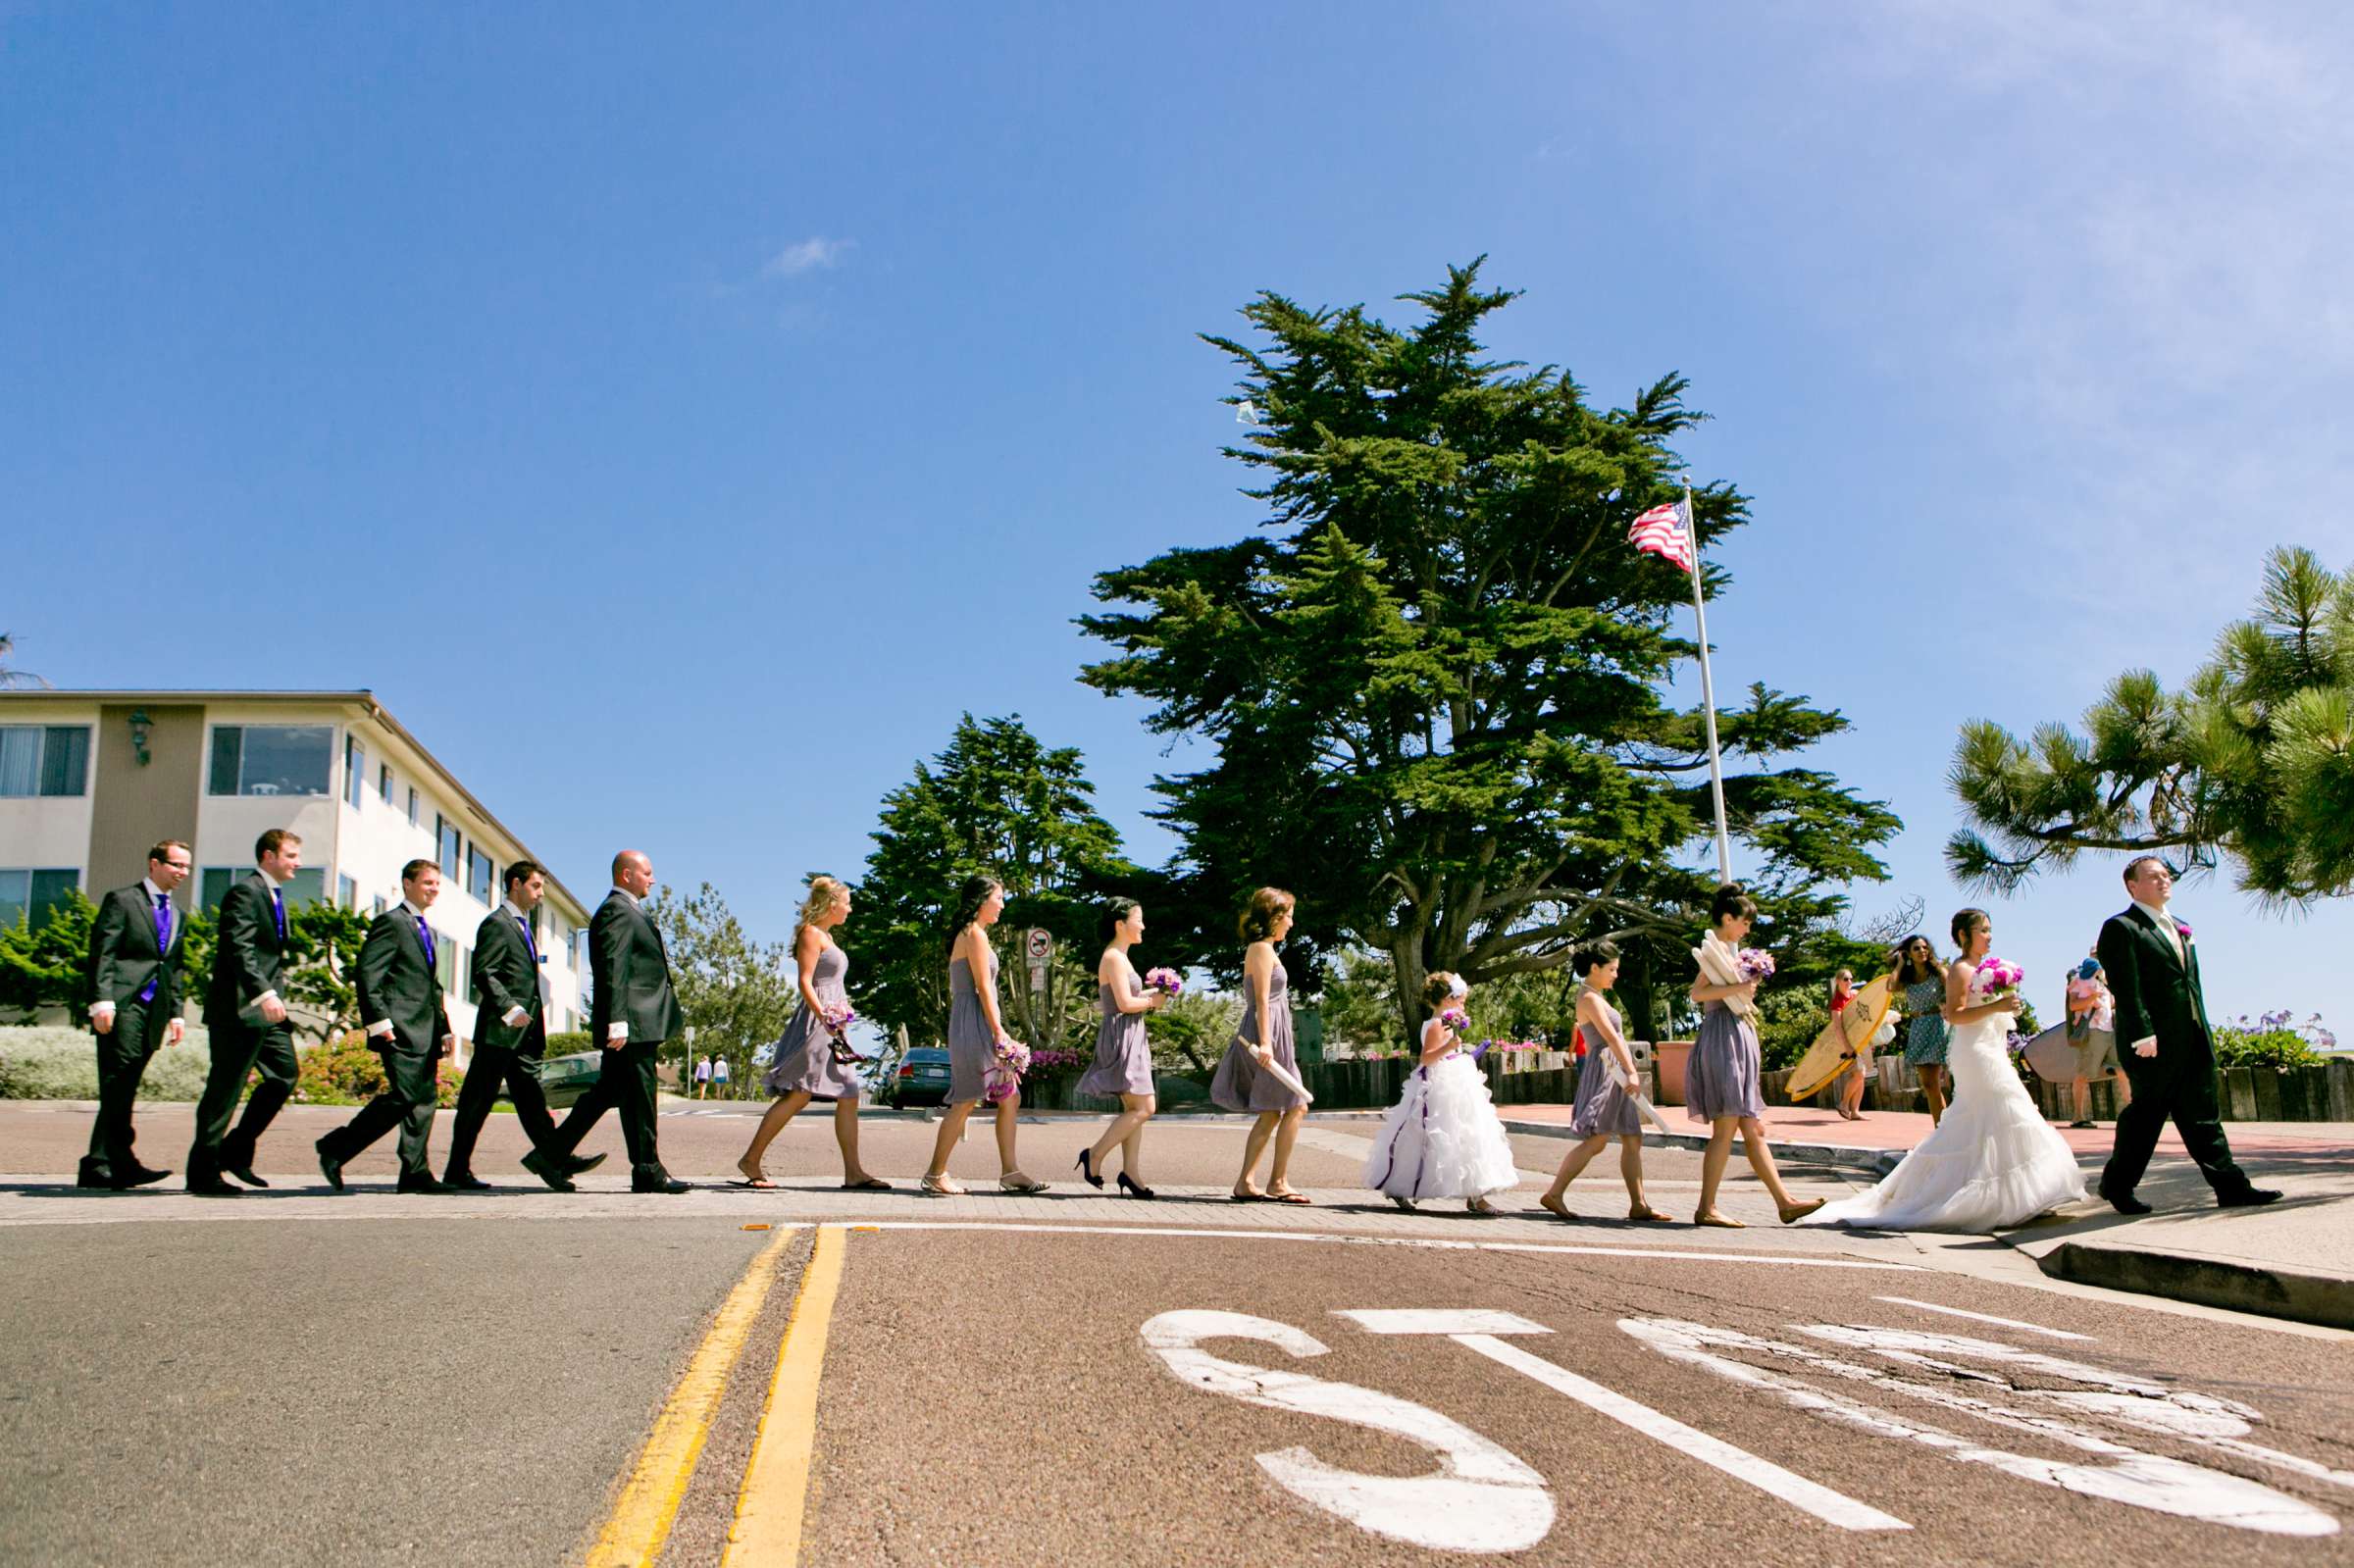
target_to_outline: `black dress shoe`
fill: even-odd
[[[331,1151],[330,1146],[323,1138],[314,1145],[322,1174],[330,1188],[338,1192],[346,1190],[342,1175],[344,1159]]]
[[[2253,1207],[2266,1205],[2280,1199],[2283,1195],[2282,1190],[2255,1189],[2251,1187],[2241,1191],[2226,1195],[2218,1195],[2217,1204],[2220,1208]]]
[[[664,1172],[652,1176],[633,1177],[631,1188],[632,1193],[659,1193],[672,1194],[683,1193],[691,1189],[690,1184],[677,1180]]]
[[[445,1174],[441,1181],[442,1188],[451,1190],[476,1191],[491,1190],[491,1186],[467,1171],[453,1171]]]
[[[2100,1194],[2119,1213],[2129,1216],[2143,1215],[2153,1212],[2152,1206],[2127,1193],[2121,1194],[2105,1191]]]
[[[241,1189],[227,1183],[216,1176],[209,1178],[190,1178],[186,1186],[187,1191],[192,1195],[204,1197],[234,1198],[244,1195]]]
[[[404,1174],[397,1181],[396,1191],[402,1194],[438,1194],[450,1189],[428,1173]]]
[[[167,1179],[174,1173],[169,1170],[162,1170],[134,1165],[131,1174],[126,1178],[119,1179],[117,1185],[119,1189],[126,1189],[151,1185]]]
[[[520,1162],[524,1169],[539,1178],[550,1189],[561,1192],[571,1192],[579,1190],[556,1162],[563,1157],[547,1155],[537,1150],[533,1150],[522,1157]]]
[[[120,1190],[125,1184],[117,1182],[110,1168],[85,1157],[78,1165],[76,1187],[80,1189],[103,1190]]]
[[[235,1177],[247,1186],[258,1189],[267,1189],[271,1184],[253,1172],[250,1161],[244,1164],[230,1164],[225,1161],[223,1168],[227,1173]]]
[[[606,1153],[602,1152],[587,1156],[573,1155],[564,1157],[562,1163],[568,1175],[577,1176],[592,1170],[604,1162],[607,1157]]]

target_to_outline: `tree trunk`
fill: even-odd
[[[1628,1038],[1658,1042],[1657,1023],[1658,1015],[1651,949],[1647,943],[1632,940],[1623,948],[1620,978],[1615,988],[1617,997],[1624,1007],[1624,1029]]]

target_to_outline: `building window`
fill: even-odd
[[[358,894],[355,881],[348,876],[338,875],[337,884],[337,902],[339,906],[356,912],[358,907]]]
[[[345,766],[346,771],[345,799],[354,810],[359,809],[365,790],[365,750],[354,737],[346,735]]]
[[[389,906],[388,901],[382,895],[373,898],[373,915],[380,916],[385,913]]]
[[[387,764],[380,766],[380,791],[383,802],[388,807],[393,803],[394,792],[392,771]]]
[[[412,787],[407,791],[407,818],[412,827],[420,826],[420,802],[417,790]]]
[[[215,726],[212,736],[209,792],[213,795],[281,796],[326,795],[331,792],[333,726]]]
[[[0,725],[0,797],[79,796],[86,792],[90,730],[88,726],[51,726]]]
[[[469,844],[466,855],[466,884],[468,891],[477,899],[486,905],[491,902],[494,867],[491,858],[482,852],[479,845]]]
[[[444,991],[454,991],[459,984],[461,949],[455,940],[435,931],[435,970],[438,981]]]
[[[292,879],[281,885],[281,900],[289,910],[326,901],[325,872],[323,868],[307,867],[298,871]],[[200,872],[200,907],[208,913],[217,911],[230,886],[239,879],[253,873],[253,867],[207,867]]]
[[[461,836],[459,827],[436,812],[436,834],[438,864],[445,881],[454,885],[458,883],[461,872]]]
[[[46,923],[54,910],[80,886],[79,869],[0,869],[0,929],[12,928],[24,920],[36,931]]]

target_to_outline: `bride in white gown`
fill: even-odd
[[[1980,1233],[2013,1227],[2086,1194],[2083,1178],[2072,1151],[2034,1106],[2011,1062],[2006,1039],[2018,1004],[2014,992],[1983,1002],[1969,1001],[1970,982],[1991,945],[1991,922],[1985,912],[1970,908],[1955,916],[1952,934],[1962,952],[1948,968],[1942,1016],[1953,1026],[1947,1052],[1953,1098],[1940,1123],[1886,1178],[1867,1192],[1825,1205],[1806,1221],[1896,1230],[1927,1230]]]

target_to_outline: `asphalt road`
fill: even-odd
[[[1153,1204],[1096,1195],[1065,1177],[1096,1123],[1025,1124],[1023,1163],[1057,1188],[1043,1197],[843,1193],[828,1122],[804,1117],[771,1151],[776,1193],[705,1186],[680,1198],[633,1197],[600,1171],[577,1196],[546,1193],[506,1163],[522,1144],[502,1116],[479,1168],[500,1191],[440,1199],[392,1195],[388,1146],[354,1167],[361,1191],[327,1195],[307,1165],[308,1141],[347,1113],[291,1108],[262,1153],[272,1191],[229,1204],[169,1192],[82,1196],[59,1186],[87,1117],[0,1106],[0,1556],[13,1563],[581,1563],[654,1494],[661,1563],[718,1564],[740,1503],[773,1504],[777,1455],[807,1463],[797,1547],[756,1559],[817,1563],[1418,1563],[1494,1550],[1514,1563],[1732,1559],[1760,1563],[2343,1563],[2354,1558],[2354,1337],[2051,1284],[2001,1243],[1781,1229],[1745,1175],[1727,1189],[1745,1232],[1627,1226],[1614,1170],[1589,1172],[1562,1226],[1532,1207],[1560,1140],[1516,1139],[1526,1180],[1507,1219],[1398,1212],[1354,1189],[1364,1124],[1311,1124],[1294,1168],[1313,1207],[1227,1202],[1240,1128],[1165,1123],[1148,1135]],[[663,1118],[665,1157],[695,1178],[726,1170],[752,1124],[733,1107]],[[870,1167],[898,1180],[920,1171],[932,1126],[877,1120],[863,1128]],[[1689,1213],[1697,1160],[1655,1150],[1647,1162],[1659,1207]],[[954,1165],[973,1184],[996,1173],[987,1133],[974,1131]],[[164,1106],[141,1113],[148,1158],[180,1138]],[[791,1405],[794,1357],[815,1369],[806,1417]],[[1481,1318],[1347,1318],[1348,1312],[1481,1313]],[[1799,1172],[1800,1185],[1828,1193],[1845,1179]],[[656,1452],[690,1428],[693,1452]]]

